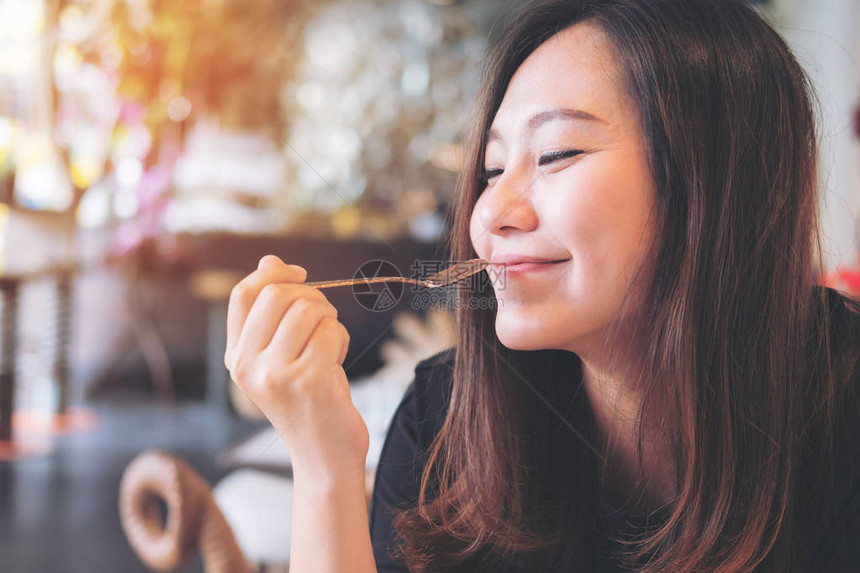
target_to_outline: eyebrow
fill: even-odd
[[[531,116],[526,123],[524,137],[529,138],[542,125],[551,121],[568,120],[581,121],[607,124],[606,120],[598,117],[584,110],[559,108],[554,108],[539,112]],[[495,140],[502,139],[496,130],[492,129],[487,133],[487,142]]]

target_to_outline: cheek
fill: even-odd
[[[644,257],[653,233],[649,219],[650,199],[647,189],[633,189],[632,182],[606,177],[589,179],[583,178],[577,184],[576,191],[560,196],[557,200],[544,204],[544,219],[555,235],[571,254],[574,261],[575,280],[581,281],[580,289],[596,282],[608,288],[610,282],[625,282],[632,274],[632,267],[636,267]]]
[[[570,252],[574,260],[585,258],[600,246],[612,224],[613,209],[598,197],[605,194],[598,187],[582,188],[582,182],[577,182],[576,186],[570,185],[565,188],[566,193],[555,193],[543,195],[548,199],[541,203],[541,221],[552,236]]]
[[[473,247],[480,256],[485,252],[482,246],[488,239],[487,235],[490,234],[481,226],[478,214],[481,208],[481,200],[483,196],[481,194],[473,207],[470,217],[469,228],[470,239]]]

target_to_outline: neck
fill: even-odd
[[[607,374],[593,363],[582,360],[582,381],[590,406],[591,413],[589,437],[597,450],[603,453],[603,459],[598,461],[598,476],[603,487],[603,496],[611,504],[628,511],[645,513],[666,505],[674,498],[674,466],[666,439],[662,439],[659,432],[643,428],[643,454],[640,459],[636,448],[639,435],[639,411],[642,400],[640,395],[617,378]],[[642,481],[637,480],[640,466],[642,473]]]

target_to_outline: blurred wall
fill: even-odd
[[[824,192],[822,214],[828,269],[841,264],[855,265],[860,248],[860,144],[854,131],[853,116],[860,101],[860,3],[855,0],[829,0],[812,2],[807,0],[772,0],[771,14],[812,79],[818,94],[819,133],[821,156],[820,179]]]

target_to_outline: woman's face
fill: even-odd
[[[615,318],[636,271],[651,249],[654,231],[650,217],[656,194],[650,170],[638,108],[625,88],[610,45],[600,28],[583,22],[558,33],[533,52],[515,72],[492,124],[485,155],[488,185],[478,198],[471,217],[470,236],[478,256],[496,263],[531,258],[558,262],[490,268],[498,305],[496,329],[500,342],[511,349],[528,350],[559,348],[583,354],[600,344],[607,325]]]

